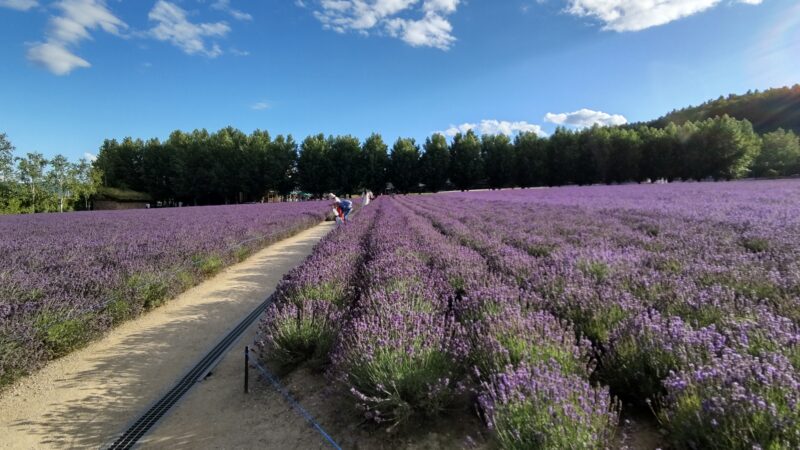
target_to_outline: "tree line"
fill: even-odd
[[[748,121],[723,116],[694,122],[671,123],[662,128],[645,125],[588,128],[580,130],[559,128],[547,138],[533,133],[521,133],[513,138],[503,135],[477,135],[471,131],[455,135],[450,142],[441,133],[428,137],[422,145],[410,138],[398,138],[390,147],[378,133],[361,142],[357,137],[312,135],[297,143],[292,136],[273,136],[259,129],[248,135],[230,126],[210,134],[207,130],[175,131],[165,141],[128,138],[104,141],[91,168],[83,161],[71,167],[77,181],[147,193],[155,203],[198,205],[261,201],[268,192],[285,197],[297,188],[317,198],[330,191],[344,196],[368,189],[378,194],[389,189],[402,193],[459,189],[523,187],[638,182],[659,180],[728,180],[750,176],[776,177],[800,174],[800,140],[793,132],[780,129],[759,136]],[[35,167],[43,167],[41,155],[16,158],[16,184],[20,194],[13,210],[57,211],[53,198],[65,198],[68,207],[87,195],[87,184],[66,183],[60,158],[50,161],[50,171],[38,173]]]
[[[215,133],[199,130],[188,133],[175,131],[165,142],[127,139],[105,141],[95,163],[107,185],[147,192],[155,199],[193,204],[228,203],[259,200],[268,190],[284,196],[296,188],[318,197],[329,191],[345,195],[363,191],[384,192],[388,186],[400,193],[449,189],[500,188],[634,182],[659,179],[672,180],[734,179],[748,176],[767,177],[787,176],[800,173],[800,144],[795,133],[781,130],[759,135],[748,121],[721,117],[659,128],[643,125],[631,127],[594,127],[581,130],[558,129],[549,138],[523,132],[514,138],[503,135],[477,135],[471,131],[455,135],[450,142],[441,134],[435,134],[420,145],[412,138],[399,138],[390,147],[378,133],[361,142],[357,137],[313,135],[298,143],[290,136],[271,137],[268,132],[257,130],[249,136],[233,128],[225,128]]]
[[[99,173],[87,159],[81,159],[77,163],[73,163],[61,154],[47,160],[41,153],[36,152],[28,153],[23,156],[15,156],[15,149],[5,133],[0,133],[0,214],[7,214],[66,211],[81,209],[89,209],[91,199],[100,184]]]

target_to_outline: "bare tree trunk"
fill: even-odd
[[[36,196],[35,185],[33,181],[31,182],[32,194],[32,212],[34,215],[36,211],[35,206]]]

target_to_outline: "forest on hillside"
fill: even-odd
[[[800,133],[800,83],[793,86],[770,89],[763,91],[750,91],[742,95],[731,94],[726,97],[721,96],[717,99],[708,101],[698,106],[689,107],[674,111],[650,123],[651,126],[663,127],[671,123],[682,124],[688,121],[699,121],[719,116],[728,115],[737,119],[750,121],[757,132],[764,133],[779,129],[790,130],[796,133]]]

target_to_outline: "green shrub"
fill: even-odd
[[[664,382],[668,393],[659,417],[668,432],[667,438],[675,449],[739,450],[763,449],[776,450],[800,449],[800,381],[796,371],[785,357],[775,354],[755,357],[730,351],[708,364],[672,375]]]
[[[238,246],[234,252],[234,256],[236,260],[236,261],[241,262],[245,260],[253,253],[251,249],[249,247],[243,246]]]
[[[744,248],[753,253],[762,253],[768,251],[770,248],[770,243],[767,239],[755,237],[751,237],[749,238],[742,238],[741,244]]]
[[[134,313],[133,309],[128,301],[123,298],[116,298],[108,303],[106,307],[106,312],[114,324],[120,323],[132,317]]]
[[[587,262],[585,261],[578,264],[578,268],[586,275],[592,277],[595,281],[599,283],[605,281],[611,273],[611,269],[606,263],[599,261],[593,261]]]
[[[125,300],[130,304],[139,304],[146,310],[152,309],[161,305],[167,300],[169,293],[169,287],[167,283],[156,274],[151,274],[143,273],[130,276],[126,282],[125,287],[121,295],[129,297]]]
[[[66,316],[66,312],[56,311],[46,311],[39,314],[35,322],[35,326],[38,335],[44,344],[47,350],[54,358],[62,356],[77,348],[81,347],[87,343],[91,337],[89,324],[88,320],[90,316],[76,317],[70,317]]]
[[[341,307],[346,306],[349,293],[345,284],[335,281],[327,281],[316,284],[311,284],[305,285],[291,292],[288,297],[288,301],[293,303],[299,305],[307,301],[319,301],[328,302]]]
[[[216,255],[212,255],[201,259],[197,265],[199,271],[205,276],[210,276],[215,274],[219,272],[224,266],[224,262],[221,257]]]
[[[585,379],[578,376],[563,374],[557,366],[523,366],[515,369],[511,367],[482,384],[478,401],[488,426],[495,433],[500,449],[521,450],[598,450],[610,448],[619,419],[619,406],[609,395],[607,388],[592,387]]]
[[[341,316],[334,305],[325,301],[307,301],[298,304],[288,303],[281,306],[271,305],[262,324],[258,342],[262,352],[262,358],[268,361],[276,363],[285,369],[291,369],[300,364],[308,361],[314,367],[321,367],[327,363],[330,351],[337,333]]]

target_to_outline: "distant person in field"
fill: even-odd
[[[352,211],[352,201],[348,200],[342,200],[338,198],[335,194],[331,193],[327,196],[333,201],[334,214],[335,213],[337,218],[337,222],[340,221],[343,223],[346,223],[350,214]]]
[[[374,199],[374,194],[370,191],[368,190],[364,192],[362,199],[362,206],[366,206],[370,204],[371,200]]]

